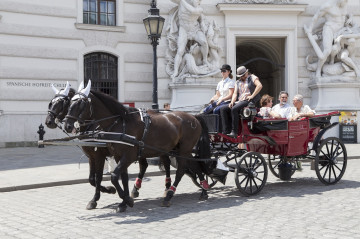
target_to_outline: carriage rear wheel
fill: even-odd
[[[279,171],[278,166],[283,163],[284,163],[282,156],[272,155],[268,155],[268,166],[271,172],[275,177],[279,178]],[[295,172],[295,170],[293,170],[291,174],[291,177]]]
[[[243,195],[247,196],[254,195],[258,193],[262,190],[265,185],[267,178],[268,172],[266,162],[262,155],[256,152],[247,152],[240,157],[240,159],[235,159],[236,163],[235,174],[235,182],[239,190]]]
[[[317,149],[317,153],[315,159],[315,169],[318,179],[323,183],[327,185],[334,184],[338,182],[342,177],[344,175],[347,163],[347,154],[346,149],[344,145],[340,139],[335,137],[330,137],[323,140],[320,145]]]

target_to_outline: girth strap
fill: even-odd
[[[144,142],[145,138],[147,134],[151,123],[151,119],[147,112],[143,112],[142,110],[139,110],[140,115],[142,120],[144,123],[144,128],[143,135],[141,141],[142,142]],[[138,155],[138,159],[140,159],[141,158],[143,153],[144,147],[143,145],[139,145]]]

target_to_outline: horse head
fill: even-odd
[[[73,131],[75,127],[74,125],[77,120],[80,124],[83,124],[86,120],[90,119],[92,114],[91,105],[91,99],[89,96],[90,91],[91,87],[91,80],[89,80],[89,81],[86,88],[84,88],[84,83],[82,82],[79,87],[78,92],[72,97],[69,108],[68,113],[65,117],[65,123],[64,127],[67,132],[69,133]]]
[[[67,82],[65,89],[57,90],[52,83],[52,88],[55,94],[54,98],[50,101],[48,108],[48,114],[46,118],[45,123],[46,124],[48,128],[56,128],[58,122],[62,122],[66,114],[69,107],[71,98],[75,95],[75,90],[71,88],[69,82]]]

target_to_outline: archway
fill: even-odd
[[[284,55],[285,47],[285,38],[271,38],[267,39],[263,38],[252,39],[240,37],[236,39],[236,66],[244,65],[248,68],[250,72],[258,76],[263,86],[263,88],[260,93],[261,95],[268,94],[274,97],[274,104],[275,104],[279,92],[285,89],[285,53]]]

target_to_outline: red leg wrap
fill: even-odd
[[[176,187],[175,186],[171,186],[169,190],[173,191],[174,193],[176,191]]]
[[[135,185],[136,188],[139,189],[141,188],[142,179],[138,178],[136,178]]]
[[[200,186],[205,190],[208,190],[210,188],[208,183],[207,180],[204,180],[200,182]]]
[[[166,183],[170,182],[171,184],[171,177],[166,177],[165,182]]]

